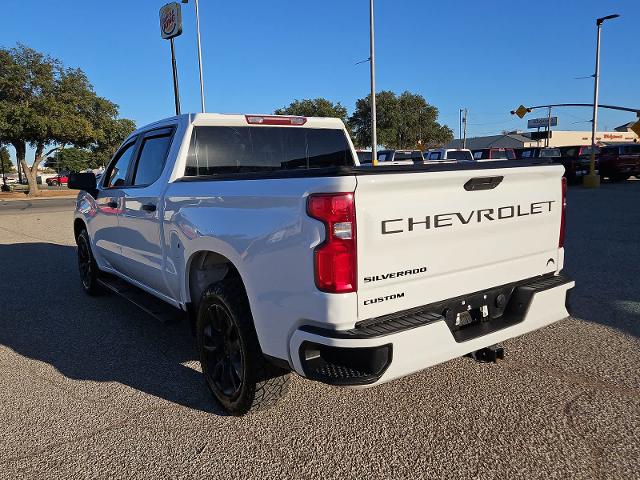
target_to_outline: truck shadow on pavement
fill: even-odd
[[[576,285],[571,294],[571,312],[574,317],[614,328],[640,338],[640,207],[640,181],[635,180],[617,184],[603,183],[599,189],[570,188],[568,193],[567,220],[565,252],[565,271],[576,280]]]
[[[76,265],[75,247],[44,243],[0,244],[0,296],[0,343],[25,357],[48,363],[69,379],[102,382],[117,382],[161,399],[193,409],[223,415],[223,411],[210,394],[200,372],[182,364],[198,359],[194,341],[187,322],[164,324],[142,312],[125,300],[109,294],[93,298],[85,295],[80,286]],[[114,400],[122,401],[122,394]]]

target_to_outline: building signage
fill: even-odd
[[[163,39],[169,39],[178,36],[182,33],[182,28],[181,5],[175,2],[173,2],[163,6],[160,10],[160,21],[161,35]]]
[[[549,126],[549,120],[548,116],[543,118],[537,118],[528,120],[528,129],[539,128],[545,128]],[[557,126],[558,122],[558,117],[550,117],[550,126]]]

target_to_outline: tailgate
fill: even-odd
[[[427,304],[556,271],[560,262],[558,245],[561,217],[561,181],[563,166],[545,166],[430,172],[358,174],[355,197],[357,229],[358,269],[358,316],[361,320]],[[499,184],[481,186],[493,178]],[[471,190],[471,183],[480,189]]]

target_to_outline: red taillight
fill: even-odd
[[[325,223],[326,233],[325,241],[316,248],[314,254],[315,282],[318,289],[331,293],[342,293],[355,292],[357,288],[357,261],[355,207],[353,193],[334,193],[330,194],[314,194],[309,196],[307,204],[307,212],[309,216]]]
[[[566,214],[566,200],[567,184],[567,180],[564,176],[562,177],[561,188],[562,193],[561,200],[561,219],[559,239],[559,248],[564,247],[565,234]]]
[[[305,117],[287,116],[275,116],[253,115],[245,115],[246,120],[248,124],[267,125],[290,125],[297,126],[304,125],[307,119]]]

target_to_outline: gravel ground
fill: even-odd
[[[507,359],[496,365],[479,364],[460,358],[378,388],[360,391],[343,390],[295,378],[289,395],[274,409],[238,419],[223,416],[209,395],[199,373],[192,339],[186,324],[162,325],[114,295],[88,299],[81,291],[76,271],[71,224],[72,201],[48,200],[27,205],[11,201],[0,205],[0,478],[324,478],[518,478],[625,479],[640,478],[640,279],[640,180],[617,185],[605,184],[598,190],[570,189],[566,270],[578,280],[572,299],[575,317],[506,343]]]

